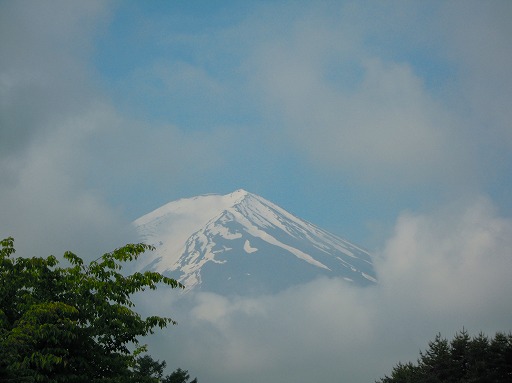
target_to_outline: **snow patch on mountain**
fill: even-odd
[[[244,244],[244,248],[245,252],[250,254],[251,253],[255,252],[259,249],[252,247],[251,248],[250,241],[248,240],[246,240]]]
[[[137,219],[133,223],[140,235],[140,241],[153,245],[158,248],[153,257],[145,257],[146,262],[141,267],[146,267],[155,261],[156,255],[165,254],[159,261],[157,271],[164,271],[172,268],[180,256],[186,241],[200,228],[205,226],[211,219],[237,203],[248,194],[245,190],[240,189],[232,193],[225,195],[208,194],[190,198],[186,198],[170,202]]]

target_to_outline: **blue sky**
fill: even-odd
[[[372,249],[379,247],[398,216],[404,210],[425,211],[461,198],[487,195],[505,215],[510,215],[510,130],[508,116],[510,41],[506,38],[508,5],[500,2],[491,5],[433,2],[392,2],[386,5],[373,2],[142,2],[132,1],[63,6],[57,2],[44,6],[46,14],[36,17],[27,10],[38,6],[4,5],[21,18],[37,17],[37,23],[16,25],[4,33],[6,55],[13,56],[5,65],[6,78],[19,69],[16,60],[23,61],[27,84],[32,70],[52,81],[37,84],[42,95],[33,94],[33,124],[7,117],[3,127],[5,147],[10,146],[8,138],[25,146],[33,136],[57,134],[44,119],[56,110],[64,120],[86,112],[98,116],[79,142],[82,159],[61,158],[70,164],[62,176],[79,179],[81,192],[93,193],[98,202],[121,211],[122,219],[131,220],[173,199],[206,193],[227,193],[240,187],[256,193],[319,225]],[[16,110],[22,106],[7,101],[4,107]]]
[[[243,187],[320,226],[370,249],[375,255],[382,281],[398,280],[383,290],[380,301],[393,306],[404,289],[419,294],[401,298],[412,305],[425,297],[424,311],[404,312],[403,318],[416,319],[433,309],[446,312],[424,328],[424,338],[401,344],[403,351],[423,347],[423,341],[439,330],[455,331],[464,324],[454,318],[471,316],[475,330],[498,330],[507,318],[498,305],[472,311],[474,294],[490,302],[501,298],[510,309],[510,282],[499,291],[491,287],[493,279],[512,267],[510,253],[512,210],[512,74],[512,3],[505,1],[314,1],[52,1],[0,2],[0,235],[14,235],[20,254],[59,254],[70,249],[90,257],[134,239],[129,222],[171,200],[207,193],[227,193]],[[449,288],[438,269],[444,261],[452,274],[452,283],[467,286],[452,297],[432,302],[421,291],[435,290],[441,298]],[[456,300],[468,303],[455,313],[442,306]],[[220,300],[219,307],[231,307],[230,315],[246,306]],[[338,304],[366,301],[368,297],[349,296]],[[409,272],[425,275],[422,280],[408,279]],[[337,286],[317,287],[333,293]],[[394,318],[382,309],[389,322]]]

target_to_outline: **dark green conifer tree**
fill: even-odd
[[[197,383],[197,378],[195,378],[191,381],[189,382],[189,378],[190,378],[188,371],[179,368],[173,372],[165,378],[162,382],[163,383]]]
[[[425,352],[421,352],[417,364],[409,363],[404,364],[398,363],[392,370],[391,376],[387,376],[377,382],[382,383],[512,383],[512,334],[497,333],[491,341],[482,333],[472,339],[464,328],[455,335],[453,339],[449,342],[438,334],[434,340],[429,343],[429,347]]]
[[[424,353],[420,352],[419,366],[422,371],[422,374],[426,382],[432,383],[445,382],[449,381],[449,377],[453,370],[452,362],[450,356],[450,349],[448,340],[442,337],[441,334],[437,334],[435,339],[429,343],[429,348]]]
[[[462,331],[458,332],[451,341],[450,344],[451,369],[449,373],[449,380],[453,382],[458,382],[468,376],[471,363],[470,356],[471,358],[470,351],[471,339],[467,331],[463,327]]]

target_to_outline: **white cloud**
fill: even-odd
[[[0,204],[3,219],[0,224],[0,231],[3,237],[14,236],[19,254],[27,256],[46,256],[50,254],[60,255],[67,250],[76,251],[79,255],[96,257],[104,251],[108,251],[134,238],[121,214],[110,207],[99,192],[85,187],[86,168],[89,156],[84,149],[84,144],[99,125],[107,124],[113,120],[109,113],[98,108],[87,114],[65,119],[52,126],[52,135],[41,135],[30,145],[25,147],[22,155],[15,155],[2,162],[2,169],[7,175],[9,182],[0,183]]]
[[[161,123],[153,125],[122,116],[99,87],[91,61],[96,33],[101,31],[110,12],[109,3],[92,1],[85,4],[65,1],[44,3],[36,2],[2,3],[0,13],[0,51],[3,58],[0,64],[0,207],[2,214],[0,233],[1,237],[14,236],[19,254],[44,256],[50,254],[61,255],[64,250],[72,250],[84,256],[94,256],[135,239],[123,210],[123,198],[134,189],[141,194],[167,185],[194,181],[193,177],[214,166],[219,166],[218,146],[224,141],[225,131],[218,131],[213,135],[185,132],[170,124]]]
[[[385,250],[386,257],[380,265],[383,285],[389,286],[389,291],[393,296],[401,295],[405,302],[422,306],[423,311],[436,313],[448,309],[459,314],[459,320],[473,321],[475,317],[487,316],[493,312],[497,315],[503,305],[498,302],[505,292],[512,290],[512,282],[508,276],[508,271],[512,263],[512,242],[510,235],[512,231],[512,221],[496,216],[494,208],[487,199],[482,199],[458,211],[448,211],[432,216],[415,216],[407,214],[401,216],[396,226],[393,238],[389,241]]]
[[[53,124],[73,113],[82,113],[85,109],[93,91],[84,60],[91,54],[94,31],[108,15],[108,8],[105,2],[91,1],[85,3],[62,1],[47,3],[35,1],[12,2],[2,3],[0,15],[0,49],[2,56],[0,67],[0,138],[1,158],[17,150],[23,150],[24,146],[40,134],[46,134],[51,131]]]
[[[122,215],[110,207],[99,193],[87,187],[87,163],[91,155],[86,151],[86,143],[92,136],[115,120],[112,111],[95,92],[92,79],[87,69],[86,60],[91,54],[94,31],[108,15],[108,7],[102,2],[73,3],[65,1],[47,3],[35,2],[2,3],[0,13],[0,49],[3,60],[0,66],[0,148],[0,209],[2,213],[0,232],[2,237],[14,236],[19,254],[45,256],[51,253],[61,255],[64,250],[76,251],[83,256],[98,256],[98,252],[107,251],[129,238]]]
[[[277,17],[263,13],[258,19],[270,32],[258,34],[252,54],[246,63],[254,87],[259,90],[265,111],[279,120],[291,140],[313,163],[336,170],[341,175],[351,175],[374,184],[397,184],[399,188],[436,182],[461,190],[491,175],[481,170],[489,165],[488,156],[495,160],[499,154],[490,155],[484,143],[492,143],[494,149],[509,133],[506,104],[511,88],[506,64],[510,51],[506,45],[508,35],[503,17],[493,26],[496,10],[487,5],[482,13],[473,5],[456,15],[464,5],[459,3],[444,14],[445,8],[433,6],[424,13],[418,4],[385,6],[380,16],[371,6],[355,5],[291,8],[288,17]],[[471,33],[455,32],[461,22]],[[491,121],[495,126],[491,132],[483,128]],[[467,12],[475,22],[470,24],[464,18]],[[482,56],[479,45],[487,47]],[[474,35],[480,43],[475,47]]]
[[[512,116],[512,112],[509,106],[510,95],[512,91],[512,77],[509,70],[512,65],[512,48],[509,37],[512,33],[512,27],[508,21],[512,12],[512,4],[507,1],[498,1],[490,3],[475,1],[457,1],[444,4],[441,14],[441,27],[445,35],[444,53],[453,61],[457,68],[458,86],[460,87],[458,96],[465,102],[463,111],[468,117],[468,124],[481,129],[486,133],[478,137],[489,147],[499,148],[503,146],[509,151],[512,144],[512,130],[509,125]]]

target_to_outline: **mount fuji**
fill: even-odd
[[[363,286],[376,284],[376,277],[369,252],[310,223],[299,218],[261,197],[241,189],[226,195],[205,195],[173,201],[133,221],[141,241],[156,247],[155,251],[144,254],[136,263],[137,270],[154,270],[177,279],[186,286],[186,290],[197,290],[213,292],[225,295],[241,295],[276,292],[297,284],[308,282],[320,276],[340,277],[352,284]]]

